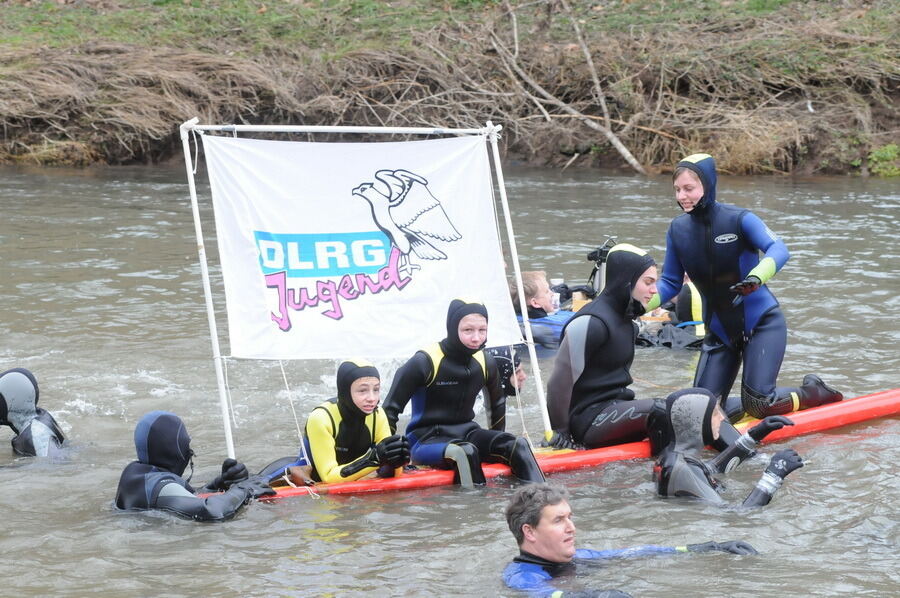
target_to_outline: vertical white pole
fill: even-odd
[[[235,455],[225,383],[212,298],[211,288],[198,204],[189,139],[189,131],[200,121],[196,117],[180,125],[180,130],[187,172],[201,272],[211,339],[215,371],[218,384],[221,413],[223,420],[227,453],[228,457],[235,459]]]
[[[533,374],[535,381],[545,434],[545,438],[549,441],[552,431],[546,401],[543,384],[536,353],[531,326],[527,314],[527,310],[520,267],[505,187],[505,183],[502,171],[497,141],[499,131],[503,128],[499,125],[494,126],[490,120],[485,125],[490,129],[489,138],[491,143],[493,159],[509,244],[520,305],[520,309],[523,316],[525,335]]]

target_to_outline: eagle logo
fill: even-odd
[[[447,255],[436,246],[436,242],[454,242],[462,238],[449,219],[440,203],[428,189],[428,182],[424,177],[403,169],[391,170],[383,169],[375,172],[375,182],[364,182],[353,189],[352,194],[363,198],[369,203],[374,221],[400,253],[399,269],[405,276],[421,268],[410,262],[410,251],[423,260],[447,260]]]

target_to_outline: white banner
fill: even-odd
[[[456,297],[484,302],[489,312],[488,345],[521,342],[510,299],[492,202],[492,181],[484,135],[408,142],[342,143],[269,141],[204,135],[203,139],[210,180],[225,290],[231,356],[245,358],[269,359],[410,357],[415,351],[446,336],[446,312],[450,301]]]

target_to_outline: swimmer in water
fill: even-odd
[[[701,452],[705,446],[714,444],[719,438],[723,428],[732,428],[714,395],[709,390],[694,388],[672,393],[665,401],[664,412],[662,406],[650,416],[650,438],[654,454],[659,454],[652,472],[659,496],[667,497],[691,497],[718,504],[725,503],[720,494],[721,486],[715,475],[729,471],[755,454],[755,446],[768,434],[794,422],[783,416],[769,416],[748,430],[712,459],[703,462]],[[768,504],[786,476],[803,465],[801,457],[792,449],[783,449],[774,455],[756,486],[742,503],[742,507],[756,507]]]
[[[39,390],[36,378],[29,370],[22,368],[15,368],[0,374],[0,424],[10,427],[17,435],[11,441],[13,450],[17,455],[45,457],[53,457],[60,456],[65,443],[65,438],[58,424],[50,413],[38,406]]]
[[[542,483],[519,487],[508,504],[505,512],[508,525],[519,546],[519,555],[504,569],[503,578],[508,588],[527,592],[531,597],[591,597],[622,598],[630,595],[617,590],[588,590],[581,592],[563,592],[554,587],[553,580],[563,575],[577,573],[578,568],[613,559],[662,554],[719,551],[740,555],[758,554],[753,547],[743,541],[709,542],[676,547],[651,545],[601,551],[576,548],[573,515],[568,501],[569,495],[565,488]]]
[[[196,490],[188,483],[193,474],[193,452],[190,447],[190,437],[181,419],[175,414],[163,411],[154,411],[143,416],[136,426],[134,437],[137,459],[126,466],[120,478],[115,503],[118,509],[131,511],[164,510],[185,518],[212,522],[223,521],[231,518],[252,499],[274,494],[264,479],[257,477],[249,478],[246,467],[233,459],[223,461],[221,474],[205,486]],[[191,475],[185,480],[182,476],[189,463],[191,467]],[[197,494],[214,493],[204,498]]]

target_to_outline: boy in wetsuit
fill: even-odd
[[[622,549],[600,551],[575,548],[575,529],[568,500],[568,492],[565,488],[543,483],[527,485],[517,490],[506,507],[505,513],[508,525],[519,546],[519,555],[504,569],[503,578],[508,587],[528,592],[532,597],[568,597],[584,596],[618,598],[628,595],[616,590],[574,592],[561,592],[552,585],[552,580],[562,574],[574,572],[580,563],[616,558],[674,553],[720,551],[741,555],[758,554],[753,547],[743,541],[713,542],[676,547],[648,545]]]
[[[481,462],[507,462],[515,476],[524,481],[543,481],[544,477],[526,440],[505,432],[506,399],[501,390],[500,375],[494,359],[483,351],[487,336],[488,313],[483,304],[454,299],[449,305],[446,323],[447,337],[431,346],[415,353],[396,373],[384,407],[392,433],[396,430],[398,418],[408,403],[412,400],[412,414],[405,433],[410,442],[412,463],[456,468],[458,481],[465,486],[485,483]],[[485,389],[485,408],[490,429],[484,429],[474,421],[474,403],[481,389]]]

